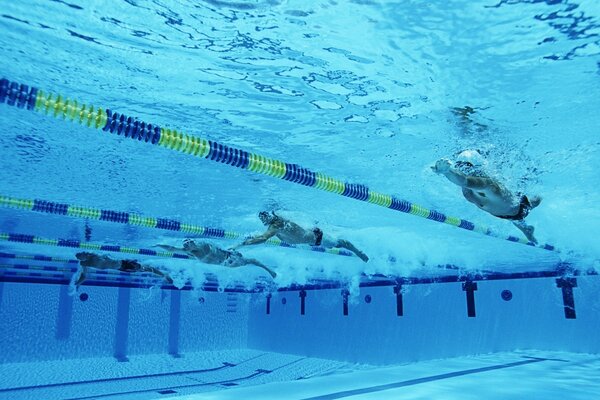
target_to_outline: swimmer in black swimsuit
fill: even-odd
[[[278,275],[268,267],[256,260],[244,258],[242,254],[234,250],[224,250],[210,243],[204,242],[196,242],[190,239],[186,239],[183,244],[183,248],[179,248],[167,245],[156,245],[171,252],[172,251],[183,252],[200,261],[208,264],[221,265],[230,268],[235,268],[247,265],[254,265],[265,270],[273,279]]]
[[[263,243],[274,236],[287,243],[294,244],[306,244],[312,246],[318,246],[340,248],[346,249],[356,254],[359,258],[365,262],[369,260],[368,256],[355,247],[352,243],[343,239],[335,239],[324,236],[321,228],[305,229],[297,224],[278,215],[273,212],[261,211],[259,214],[259,218],[264,225],[267,226],[267,231],[260,235],[247,239],[235,248],[242,246]]]
[[[463,195],[467,200],[483,210],[499,218],[510,220],[526,236],[529,241],[538,244],[534,234],[534,227],[526,224],[524,220],[532,209],[536,208],[543,200],[538,196],[529,197],[522,194],[513,194],[502,184],[479,170],[475,165],[467,161],[458,161],[454,164],[446,159],[441,159],[432,167],[433,171],[444,176],[453,183],[461,187]]]
[[[110,269],[128,273],[147,272],[163,277],[169,284],[173,283],[172,279],[165,273],[159,269],[148,265],[143,265],[134,260],[117,260],[105,255],[99,255],[88,252],[82,252],[75,254],[80,263],[79,275],[75,281],[75,287],[78,288],[82,284],[86,277],[88,268],[102,269],[103,270]]]

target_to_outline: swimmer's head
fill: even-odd
[[[185,239],[183,243],[183,249],[187,251],[192,250],[195,248],[195,242],[191,239]]]
[[[454,167],[458,169],[469,168],[474,168],[474,166],[471,162],[467,161],[462,161],[460,160],[455,162]]]
[[[455,168],[466,174],[471,175],[482,175],[484,167],[485,161],[484,157],[480,151],[476,149],[473,150],[469,149],[468,150],[464,150],[457,154],[455,158],[454,168]]]
[[[260,211],[258,215],[259,218],[264,225],[268,225],[271,224],[275,216],[274,214],[267,211]]]

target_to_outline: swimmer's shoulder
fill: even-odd
[[[276,229],[281,229],[285,227],[287,222],[287,220],[280,216],[275,216],[275,218],[274,218],[269,226],[270,227]]]

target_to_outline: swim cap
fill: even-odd
[[[459,170],[467,174],[473,175],[474,174],[481,174],[485,163],[485,159],[483,155],[479,150],[475,149],[468,149],[462,151],[456,155],[454,167]]]
[[[476,149],[468,149],[460,152],[455,158],[456,162],[470,163],[472,166],[476,166],[481,167],[484,163],[484,158],[480,151]]]

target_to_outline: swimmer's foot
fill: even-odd
[[[531,228],[530,232],[526,232],[525,235],[529,241],[535,243],[533,244],[538,244],[538,243],[537,239],[533,236],[534,229],[533,227],[529,227]]]
[[[529,241],[533,242],[533,243],[537,244],[537,241],[534,236],[534,227],[532,226],[525,225],[522,229],[522,231]]]
[[[527,225],[523,220],[519,221],[514,221],[513,223],[526,237],[529,241],[535,244],[538,244],[538,242],[534,235],[535,228],[531,225]]]

